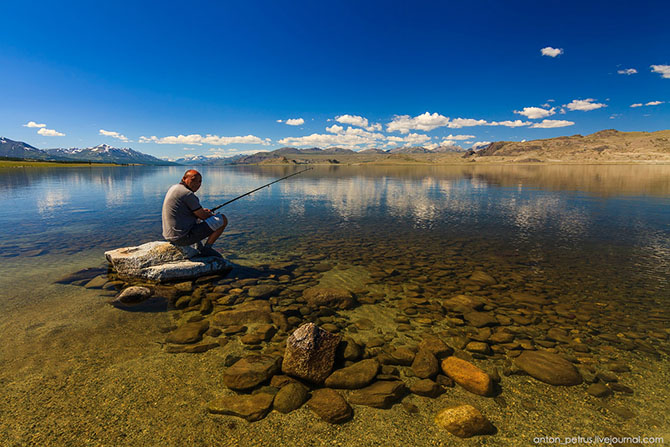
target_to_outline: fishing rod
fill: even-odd
[[[307,171],[314,168],[308,168],[303,170],[281,178],[257,188],[244,194],[239,196],[224,203],[216,207],[211,209],[212,212],[216,211],[216,210],[250,194],[280,181]]]

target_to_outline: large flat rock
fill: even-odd
[[[156,281],[170,281],[188,279],[223,272],[231,268],[230,264],[222,258],[214,257],[200,257],[198,251],[189,246],[177,246],[165,241],[155,241],[132,247],[125,247],[105,252],[105,257],[121,277],[145,279]]]
[[[250,422],[257,421],[265,417],[272,407],[274,396],[266,393],[258,393],[251,395],[239,395],[223,396],[216,399],[208,404],[208,409],[210,413],[236,416],[245,419]]]
[[[572,386],[581,384],[583,380],[582,376],[573,364],[559,355],[544,351],[524,351],[515,360],[516,365],[528,374],[536,379],[549,384],[557,386]]]

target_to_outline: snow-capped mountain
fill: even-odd
[[[100,162],[122,164],[163,165],[171,165],[172,163],[134,150],[130,148],[115,148],[105,144],[87,148],[63,148],[42,150],[34,147],[24,142],[14,141],[4,137],[0,137],[0,157],[8,157],[21,159],[36,160],[69,161]]]
[[[0,136],[0,156],[23,159],[44,160],[52,158],[43,151],[32,146],[26,143],[12,140]]]
[[[104,144],[86,148],[67,148],[47,149],[45,152],[56,157],[60,157],[75,160],[104,162],[124,164],[164,165],[171,163],[143,153],[134,150],[130,148],[117,148]]]

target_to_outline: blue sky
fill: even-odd
[[[670,128],[670,1],[579,1],[365,2],[361,1],[307,2],[248,1],[244,2],[15,2],[0,3],[0,135],[42,148],[91,146],[102,143],[136,149],[156,156],[177,158],[188,154],[225,155],[283,147],[340,146],[355,149],[409,145],[433,146],[450,143],[468,147],[478,142],[547,138],[614,128],[624,131],[652,131]]]

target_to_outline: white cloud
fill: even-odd
[[[546,47],[541,49],[541,54],[544,56],[552,57],[553,58],[564,53],[563,49],[561,48]]]
[[[665,101],[660,101],[656,100],[658,101],[652,101],[642,104],[644,103],[635,103],[630,105],[631,108],[636,108],[646,106],[655,106],[660,105],[665,103]]]
[[[519,120],[509,121],[511,120],[505,120],[507,121],[502,121],[498,122],[494,121],[486,124],[486,125],[493,126],[502,126],[515,128],[516,127],[520,127],[527,126],[532,124],[532,122]]]
[[[424,134],[410,133],[408,135],[404,137],[404,142],[410,145],[416,145],[424,143],[431,140],[431,138]]]
[[[366,118],[359,116],[344,114],[346,115],[339,116],[335,118],[336,121],[343,124],[347,124],[360,127],[368,127],[368,121]]]
[[[304,119],[302,118],[298,118],[294,119],[287,119],[284,123],[291,126],[298,126],[304,124]],[[281,122],[281,120],[278,121]]]
[[[360,128],[349,127],[345,130],[340,125],[334,125],[326,129],[331,134],[319,134],[315,133],[310,135],[299,137],[289,137],[279,140],[279,143],[287,146],[304,147],[304,146],[331,147],[336,146],[345,148],[354,149],[365,147],[370,147],[384,141],[386,137],[380,133],[369,132]]]
[[[361,127],[368,131],[381,131],[382,127],[380,123],[376,123],[370,125],[368,119],[360,116],[344,114],[335,118],[336,121],[343,124],[348,124],[354,126]]]
[[[451,135],[451,134],[446,137],[444,137],[444,140],[466,140],[474,138],[477,138],[473,135]]]
[[[23,125],[23,127],[34,128],[42,128],[46,127],[46,124],[39,124],[34,121],[29,121],[29,122]]]
[[[124,142],[128,142],[129,141],[127,137],[117,132],[111,131],[107,131],[103,129],[99,129],[99,135],[107,136],[118,139]]]
[[[449,118],[436,113],[431,114],[428,111],[413,118],[408,115],[396,115],[391,122],[387,124],[387,132],[399,131],[401,133],[407,133],[411,130],[416,130],[429,131],[449,124]]]
[[[532,128],[557,128],[571,126],[575,124],[574,122],[565,120],[546,120],[546,119],[541,122],[537,122],[530,126]]]
[[[344,127],[336,124],[333,125],[329,127],[326,127],[326,131],[332,133],[336,134],[340,134],[344,132]]]
[[[544,118],[555,114],[555,108],[547,109],[542,108],[538,107],[525,107],[520,111],[514,111],[515,114],[519,114],[524,116],[530,119],[535,119]]]
[[[471,148],[476,150],[477,149],[487,146],[492,143],[489,141],[478,141],[480,142],[475,142],[471,147]]]
[[[461,118],[451,119],[436,113],[431,114],[427,112],[412,118],[408,115],[396,115],[392,121],[387,124],[387,131],[391,132],[396,131],[403,133],[407,133],[411,130],[415,130],[430,131],[440,127],[457,128],[480,126],[494,126],[517,127],[527,126],[533,123],[531,122],[519,120],[494,121],[490,122],[482,119]]]
[[[622,69],[617,71],[618,74],[629,75],[635,74],[638,73],[636,69],[630,68],[628,69]]]
[[[574,100],[568,104],[563,105],[572,111],[589,111],[594,110],[608,106],[605,104],[593,102],[597,100],[590,98],[582,100]]]
[[[479,120],[475,119],[459,118],[450,121],[446,126],[450,128],[455,128],[470,127],[484,125],[491,125],[486,120],[480,119]]]
[[[652,72],[661,74],[663,78],[670,79],[670,65],[651,65]]]
[[[47,136],[65,136],[65,134],[52,129],[42,128],[40,128],[37,133],[40,135]]]
[[[173,144],[197,145],[208,144],[215,146],[222,146],[232,144],[254,144],[269,145],[271,141],[269,138],[262,139],[252,135],[228,137],[222,137],[215,135],[207,135],[204,137],[198,134],[193,134],[189,135],[168,136],[160,138],[155,136],[148,137],[142,136],[138,139],[140,143]]]

